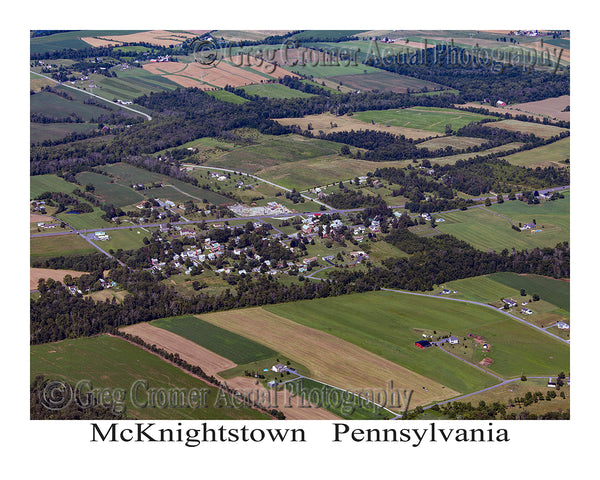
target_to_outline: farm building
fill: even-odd
[[[532,310],[531,310],[527,308],[522,308],[521,312],[525,314],[530,315],[533,313]]]
[[[510,306],[508,307],[513,307],[517,306],[517,302],[511,299],[506,298],[502,301],[506,304]]]
[[[557,322],[557,327],[560,329],[566,330],[570,328],[569,324],[568,324],[564,322]]]
[[[552,378],[549,378],[547,386],[550,388],[556,388],[556,384]]]
[[[500,100],[499,99],[496,103],[497,106],[506,106],[506,103],[504,101]]]
[[[273,388],[277,386],[277,382],[274,380],[269,382],[268,383],[268,387]]]
[[[281,363],[278,363],[272,367],[271,370],[278,373],[282,372],[286,370],[286,366],[285,365]]]
[[[431,346],[431,344],[429,341],[425,340],[421,340],[416,342],[415,341],[415,346],[416,346],[421,349],[423,349],[427,348]]]
[[[448,342],[451,344],[458,344],[459,342],[459,341],[458,337],[452,336],[450,336]]]

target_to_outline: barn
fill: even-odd
[[[431,344],[429,341],[425,340],[422,340],[415,342],[415,346],[421,349],[423,349],[427,348],[431,346]]]

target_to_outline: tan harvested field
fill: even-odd
[[[570,121],[570,111],[563,112],[564,108],[570,105],[570,95],[564,95],[559,97],[550,98],[534,102],[530,102],[518,104],[510,105],[504,108],[517,111],[518,113],[535,114],[533,115],[547,116],[557,120]]]
[[[482,104],[478,102],[469,102],[464,104],[455,104],[454,107],[459,109],[464,108],[472,107],[477,108],[481,108],[494,113],[499,113],[503,115],[507,114],[511,116],[521,115],[526,112],[520,112],[515,110],[511,110],[509,106],[505,107],[500,107],[492,106],[488,104]],[[542,120],[543,116],[528,113],[528,116]]]
[[[157,346],[173,353],[178,353],[181,358],[191,364],[196,365],[201,367],[207,375],[215,375],[219,372],[237,366],[234,362],[215,353],[197,344],[174,333],[146,323],[140,323],[133,325],[121,328],[122,331],[141,338],[146,342]]]
[[[172,32],[164,30],[152,30],[150,31],[124,35],[111,35],[99,37],[93,37],[96,39],[122,43],[138,43],[143,42],[158,46],[162,46],[166,47],[182,43],[184,40],[197,37],[196,34],[184,32]],[[90,44],[88,37],[81,39]],[[94,45],[97,46],[104,46],[102,45]]]
[[[283,118],[274,120],[282,125],[297,125],[303,130],[308,130],[308,124],[311,124],[313,128],[313,133],[318,133],[321,129],[325,134],[342,131],[359,130],[371,130],[390,133],[398,135],[404,135],[406,138],[419,139],[436,137],[442,134],[434,132],[411,128],[392,126],[387,127],[378,123],[373,124],[356,119],[351,116],[338,116],[328,113],[312,115],[299,118]],[[331,123],[338,125],[332,128]]]
[[[562,132],[569,130],[567,129],[554,126],[515,120],[504,120],[487,124],[489,126],[493,126],[494,128],[498,128],[525,133],[531,133],[541,138],[546,139],[558,135]]]
[[[390,380],[406,389],[415,390],[410,404],[421,405],[455,396],[459,393],[434,381],[332,335],[294,322],[286,318],[278,316],[259,307],[218,313],[205,314],[198,317],[203,320],[258,342],[302,363],[311,371],[312,378],[350,390],[375,389],[384,389],[389,387]]]
[[[46,215],[30,213],[30,223],[53,222],[58,221],[54,218],[48,215]]]
[[[85,296],[86,298],[90,298],[97,302],[103,302],[107,300],[111,301],[114,297],[118,303],[121,303],[125,297],[129,292],[121,290],[120,291],[116,291],[112,289],[104,289],[90,294]]]
[[[289,32],[286,30],[216,30],[211,35],[216,39],[222,38],[229,41],[235,42],[245,40],[255,41],[262,40],[268,36],[281,35]]]
[[[227,85],[236,87],[264,82],[267,79],[262,75],[232,65],[226,62],[221,62],[214,67],[208,68],[204,68],[195,63],[190,63],[186,64],[178,62],[161,62],[144,64],[142,68],[151,73],[164,76],[170,80],[185,87],[197,87],[201,89],[211,89],[215,87],[223,88]]]
[[[79,277],[87,272],[76,271],[72,270],[60,270],[40,268],[30,268],[30,290],[36,290],[40,279],[48,279],[50,278],[56,281],[63,282],[65,275],[70,274],[74,278]]]
[[[122,42],[94,37],[82,37],[81,40],[87,43],[93,47],[100,47],[117,46],[122,44]]]
[[[220,381],[226,383],[230,387],[239,391],[248,392],[258,392],[259,396],[257,400],[261,398],[267,398],[271,391],[250,377],[238,377],[225,380],[217,373],[238,366],[233,362],[191,341],[171,332],[146,323],[141,323],[121,328],[122,331],[139,337],[148,343],[164,349],[169,352],[178,354],[184,360],[190,364],[200,366],[207,375],[213,375]],[[298,408],[298,400],[291,399],[292,408],[280,408],[289,420],[321,419],[337,419],[338,417],[323,409],[313,408]],[[280,407],[288,403],[284,392],[279,392],[277,400]]]
[[[253,56],[251,55],[237,55],[235,56],[227,57],[226,61],[231,62],[235,68],[242,67],[250,68],[255,71],[265,74],[277,79],[282,78],[286,75],[295,78],[300,78],[299,76],[274,64]]]

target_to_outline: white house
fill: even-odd
[[[453,344],[457,344],[459,343],[459,339],[458,338],[454,336],[450,336],[448,342],[448,343]]]

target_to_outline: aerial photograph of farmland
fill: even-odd
[[[334,422],[363,420],[571,420],[570,224],[570,30],[151,30],[31,30],[29,40],[30,112],[29,375],[31,420],[318,420]]]

